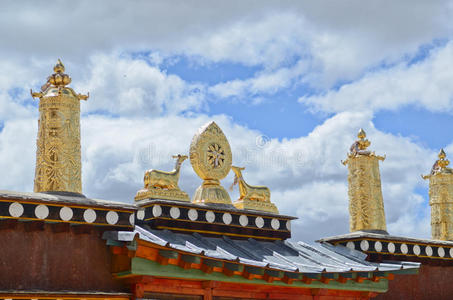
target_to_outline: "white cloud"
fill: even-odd
[[[124,55],[97,55],[91,58],[91,63],[88,68],[89,72],[88,78],[84,81],[79,81],[75,88],[79,91],[90,91],[92,98],[82,106],[84,112],[105,112],[122,116],[133,115],[159,116],[165,114],[177,114],[190,109],[194,111],[202,107],[204,99],[204,88],[202,84],[189,84],[176,75],[168,74],[157,67],[149,65],[143,60],[130,58]]]
[[[385,109],[390,109],[394,110],[411,104],[425,108],[431,111],[446,111],[453,112],[453,87],[451,83],[453,79],[453,73],[449,70],[453,69],[453,42],[450,42],[443,47],[431,51],[429,56],[424,60],[409,66],[403,63],[389,69],[385,69],[375,72],[371,72],[359,80],[342,86],[337,90],[331,90],[320,95],[301,97],[298,101],[311,105],[317,110],[331,112],[371,110],[375,111]]]

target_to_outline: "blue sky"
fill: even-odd
[[[4,2],[0,3],[0,36],[3,42],[0,51],[0,168],[7,171],[0,174],[1,189],[31,191],[33,187],[37,122],[37,102],[30,97],[29,89],[39,90],[58,58],[62,59],[72,80],[71,86],[79,93],[91,92],[89,100],[82,103],[82,134],[83,190],[88,197],[130,202],[141,187],[144,169],[169,169],[174,165],[170,155],[187,152],[192,136],[203,123],[215,120],[225,132],[233,149],[234,164],[246,167],[244,176],[249,183],[269,186],[275,203],[282,213],[299,217],[293,226],[294,237],[307,241],[348,231],[347,169],[340,163],[361,126],[368,134],[372,150],[388,156],[381,164],[382,187],[388,228],[391,234],[424,237],[430,236],[427,184],[419,175],[428,173],[440,148],[444,147],[449,157],[453,156],[453,137],[448,130],[453,124],[453,80],[452,1],[382,1],[375,3],[352,1],[345,3],[327,0],[310,2],[240,1],[217,2],[203,1],[147,1],[133,0],[126,5],[121,1],[58,1],[50,8],[44,1]],[[179,185],[191,195],[201,182],[188,163],[184,163]],[[222,183],[228,187],[233,179],[231,173]],[[237,190],[230,193],[233,200],[238,196]]]

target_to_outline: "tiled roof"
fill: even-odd
[[[172,232],[168,230],[159,230],[135,226],[135,230],[130,232],[116,231],[105,232],[103,238],[120,242],[132,242],[137,235],[139,239],[164,247],[203,256],[207,258],[218,259],[264,268],[269,268],[288,272],[309,273],[321,273],[325,272],[332,273],[361,272],[386,272],[397,273],[402,270],[417,270],[421,264],[409,262],[375,263],[366,261],[366,254],[343,246],[336,246],[326,243],[318,243],[311,245],[303,242],[285,241],[260,241],[252,239],[242,240],[229,238],[225,236],[217,237],[202,236],[198,233],[186,234]]]

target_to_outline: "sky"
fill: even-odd
[[[83,192],[85,196],[132,203],[136,192],[143,187],[143,173],[148,169],[170,170],[174,164],[172,154],[188,154],[192,137],[203,124],[213,120],[222,128],[231,145],[234,165],[245,167],[244,177],[251,185],[267,185],[271,191],[271,201],[277,205],[281,213],[299,217],[292,225],[293,238],[309,242],[324,237],[348,232],[347,168],[341,164],[359,129],[364,128],[371,143],[370,149],[387,158],[380,165],[385,212],[389,234],[425,238],[430,238],[430,212],[427,183],[419,175],[428,174],[440,148],[444,148],[448,157],[453,155],[453,105],[453,1],[325,1],[177,1],[83,1],[1,1],[0,6],[0,171],[0,190],[33,191],[38,113],[38,101],[31,98],[30,89],[37,91],[51,73],[58,58],[62,60],[72,80],[71,86],[79,93],[90,93],[90,98],[81,104],[82,159]],[[186,160],[181,169],[180,187],[191,195],[201,182]],[[234,180],[230,173],[221,183],[228,188]],[[233,200],[238,198],[237,188],[229,194]]]

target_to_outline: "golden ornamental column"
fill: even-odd
[[[350,231],[367,231],[378,232],[387,234],[380,175],[379,166],[379,160],[383,161],[385,158],[367,150],[371,142],[366,139],[366,134],[362,128],[357,135],[359,139],[352,144],[346,160],[341,162],[348,167],[348,188],[349,202],[350,224]]]
[[[425,179],[429,179],[429,194],[431,210],[431,225],[432,239],[439,240],[453,240],[453,170],[447,167],[450,161],[446,159],[446,155],[443,149],[441,149],[438,155],[438,159],[434,164],[429,175],[421,176]]]
[[[33,98],[39,98],[39,112],[36,163],[34,186],[34,192],[65,192],[82,194],[81,173],[81,155],[80,132],[80,100],[86,100],[88,96],[75,93],[73,89],[65,86],[71,82],[71,78],[64,73],[65,67],[59,59],[54,68],[55,73],[48,77],[46,84],[43,85],[40,92],[31,92]]]

